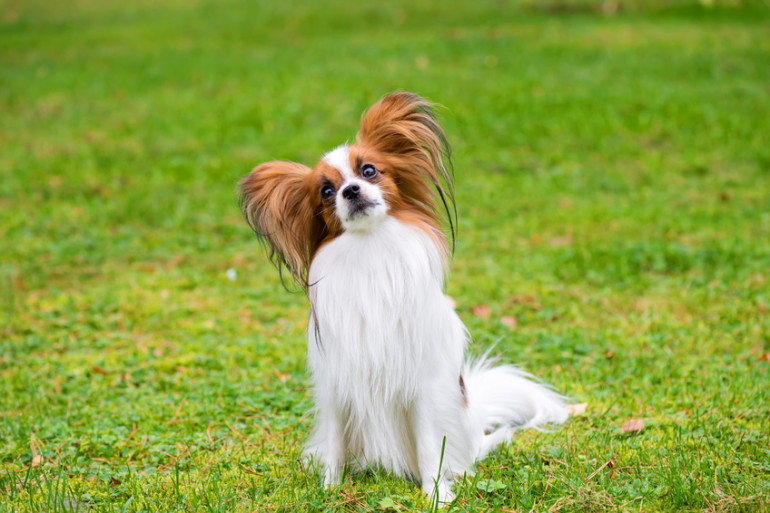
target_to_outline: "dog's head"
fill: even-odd
[[[454,236],[452,183],[449,162],[449,145],[429,103],[415,94],[395,93],[385,97],[363,114],[355,144],[341,146],[327,153],[313,169],[297,163],[275,161],[259,165],[239,183],[240,204],[245,218],[253,230],[266,241],[271,259],[280,268],[285,266],[303,287],[307,289],[307,272],[314,255],[322,245],[348,231],[376,230],[382,220],[390,216],[425,229],[443,250],[447,249],[446,241],[439,228],[443,216],[448,220],[452,241]]]

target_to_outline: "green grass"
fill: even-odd
[[[443,104],[440,115],[454,149],[460,231],[448,290],[474,337],[474,353],[497,341],[497,350],[587,406],[587,411],[551,433],[526,432],[480,465],[476,476],[457,486],[456,511],[767,511],[770,494],[770,9],[766,2],[622,2],[612,17],[599,12],[616,2],[567,1],[543,3],[397,1],[302,3],[192,0],[60,3],[0,0],[0,511],[127,511],[420,510],[430,506],[414,485],[374,471],[327,492],[299,458],[311,422],[303,334],[307,303],[301,293],[287,293],[239,214],[232,191],[238,179],[261,161],[286,158],[312,165],[323,152],[354,136],[361,111],[390,90],[410,90]],[[642,432],[623,433],[620,427],[631,418],[644,421]],[[471,314],[480,303],[492,309],[487,320]],[[503,325],[502,317],[515,317],[515,330]]]

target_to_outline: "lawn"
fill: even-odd
[[[389,91],[412,90],[442,105],[438,112],[454,150],[459,231],[447,289],[473,336],[473,354],[493,345],[504,360],[520,364],[586,407],[553,432],[523,432],[455,487],[454,511],[768,511],[770,494],[770,5],[764,1],[505,1],[278,2],[237,0],[96,1],[0,0],[0,511],[404,511],[430,508],[416,486],[375,471],[327,491],[299,458],[311,424],[304,336],[307,300],[299,290],[286,291],[238,211],[233,191],[237,180],[265,160],[286,159],[313,165],[322,153],[355,136],[360,112]]]

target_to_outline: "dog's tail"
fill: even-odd
[[[485,355],[479,359],[466,362],[463,377],[470,416],[474,431],[481,435],[477,438],[476,453],[477,459],[482,459],[500,444],[509,439],[516,429],[535,428],[549,424],[559,424],[565,421],[568,415],[567,398],[559,394],[548,386],[538,382],[533,376],[510,365],[492,366],[496,361],[488,359]]]

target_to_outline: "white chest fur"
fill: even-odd
[[[310,364],[317,378],[329,377],[337,394],[353,394],[357,391],[389,401],[399,394],[404,401],[414,389],[417,370],[425,372],[424,364],[429,364],[439,351],[451,351],[456,364],[452,366],[459,372],[464,347],[445,347],[453,337],[440,335],[457,329],[459,322],[443,296],[444,258],[432,240],[424,231],[387,216],[376,226],[366,231],[349,231],[322,248],[314,259],[309,275],[311,304],[317,325],[309,324],[309,344]]]
[[[320,433],[333,432],[331,415],[342,419],[339,436],[353,460],[382,465],[398,474],[419,475],[416,446],[412,428],[415,405],[427,396],[457,389],[466,338],[463,325],[443,295],[444,257],[429,235],[417,228],[387,217],[367,231],[349,231],[322,248],[311,265],[309,276],[312,311],[308,329],[309,364],[312,370],[318,409],[316,435],[310,446],[319,448],[328,442]]]

